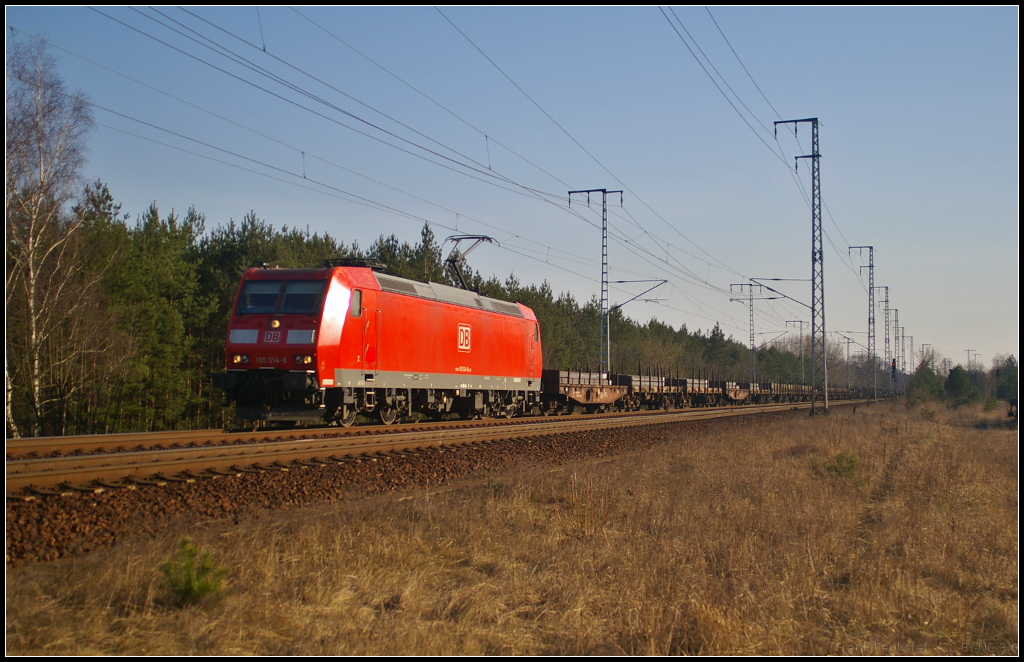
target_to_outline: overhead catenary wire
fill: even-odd
[[[344,171],[443,210],[463,217],[493,230],[505,230],[500,227],[464,213],[453,210],[354,170],[287,142],[281,140],[217,113],[111,68],[101,64],[40,37],[20,30],[12,26],[12,30],[38,41],[153,91],[253,134]],[[533,243],[543,248],[574,257],[581,263],[595,265],[596,261],[567,252],[557,247],[547,246],[528,237],[512,234],[511,236]],[[125,118],[141,122],[135,118],[122,114]],[[195,155],[200,154],[186,150],[181,151]],[[166,143],[155,141],[159,144],[174,147]],[[124,132],[137,137],[143,137],[129,132]],[[120,131],[108,125],[103,126]],[[217,163],[227,163],[217,159]]]
[[[688,242],[715,262],[732,273],[742,276],[739,272],[726,265],[699,246],[645,202],[639,195],[613,173],[560,124],[496,63],[445,14],[438,7],[434,8],[445,18],[460,35],[515,87],[543,114],[557,127],[592,160],[645,207],[664,223]]]
[[[382,65],[335,34],[307,16],[294,7],[290,7],[290,9],[332,38],[342,44],[428,101],[475,131],[486,139],[496,144],[515,156],[561,184],[563,188],[568,189],[576,188],[506,145],[456,113],[401,77]]]
[[[365,206],[449,230],[456,231],[453,227],[384,204],[289,170],[215,145],[128,115],[92,102],[86,102],[97,109],[202,146],[271,170],[280,174],[303,180],[298,182],[216,158],[103,123],[100,126],[195,156],[244,171]],[[547,262],[550,266],[587,280],[597,282],[593,278],[558,265]],[[542,261],[535,257],[506,247],[509,252],[537,261]],[[612,288],[622,292],[626,292],[620,288]]]
[[[323,103],[327,103],[328,106],[336,109],[338,108],[314,95],[312,95],[303,91],[303,93],[307,96]],[[126,26],[128,27],[132,27],[132,29],[133,29],[151,38],[152,38],[161,43],[165,43],[166,46],[166,42],[164,42],[143,31],[138,30],[138,28],[135,28],[131,26]],[[435,151],[427,149],[427,151],[428,151],[435,155],[440,156],[443,158],[448,158],[441,155],[440,155]],[[377,126],[373,124],[365,121],[360,118],[356,118],[363,122],[368,124],[368,125],[376,127]],[[194,57],[196,56],[188,55],[206,64],[210,64],[199,58]],[[346,111],[339,109],[337,110],[339,110],[344,113],[348,116],[352,116],[352,114],[347,111]],[[288,83],[289,87],[293,88],[291,89],[298,89],[296,90],[300,89],[290,83]],[[340,123],[335,120],[335,123],[339,123],[342,126],[344,126],[351,129],[353,127],[349,127],[343,123]],[[212,66],[216,69],[223,71],[225,71],[223,69],[214,65],[210,65]],[[381,141],[385,144],[387,144],[393,147],[395,147],[397,146],[391,145],[385,141]],[[264,89],[266,88],[262,88],[262,86],[257,86],[259,85],[255,86],[265,91],[268,91]],[[385,133],[389,133],[388,134],[393,136],[395,134],[386,131],[385,129]],[[302,108],[307,108],[303,106],[300,105],[302,104],[297,104],[298,106]],[[275,94],[274,95],[279,97],[280,98],[284,98],[279,96],[281,95],[276,95],[276,94],[271,92],[271,94]],[[408,151],[401,148],[398,148],[402,151]],[[363,132],[356,130],[357,132],[366,134]],[[465,167],[469,167],[464,164],[459,164],[462,165]],[[324,116],[320,113],[315,113],[322,116]],[[701,251],[706,253],[707,252],[702,250],[704,249],[700,249]],[[499,187],[502,188],[506,188],[506,190],[510,190],[505,187]],[[189,38],[193,41],[195,41],[195,39]],[[230,72],[225,72],[230,74],[231,75],[234,76],[234,75],[229,73]],[[223,50],[224,50],[223,47],[219,47]],[[175,47],[175,50],[179,50],[180,53],[180,49],[176,49]],[[250,66],[249,68],[251,69],[254,68]],[[275,77],[279,80],[280,80],[279,77]],[[404,140],[406,139],[403,139],[399,137],[399,139]],[[462,174],[468,174],[466,173],[459,173]],[[104,12],[98,12],[102,14]],[[147,18],[151,18],[152,20],[152,16]],[[422,146],[418,146],[421,148],[423,147]],[[243,79],[239,79],[242,80],[244,81],[245,80]],[[405,140],[407,141],[405,142],[411,142],[409,141]],[[250,81],[249,84],[252,84]],[[554,196],[549,196],[552,197],[556,197]],[[643,250],[647,250],[645,249],[640,249]],[[170,48],[174,48],[173,46]],[[317,111],[313,111],[311,112],[315,112]],[[412,143],[410,144],[414,144],[416,143]],[[440,164],[438,165],[442,165],[444,164]],[[526,188],[528,187],[524,187],[522,188]],[[238,78],[237,76],[234,77]],[[245,81],[246,83],[247,82],[249,81]],[[426,149],[427,148],[422,148],[424,149]],[[122,24],[124,23],[122,22],[121,22]],[[179,31],[178,31],[179,33],[181,32]],[[478,169],[477,169],[478,171],[480,170]],[[593,225],[592,222],[591,225]],[[241,40],[244,41],[246,40]],[[293,103],[295,102],[290,102]],[[472,169],[474,168],[469,168]],[[535,190],[530,190],[533,191]],[[685,239],[685,234],[684,237]],[[688,238],[687,239],[689,242]],[[699,249],[699,245],[698,248]]]
[[[746,104],[729,84],[707,56],[679,18],[674,9],[670,8],[673,16],[698,50],[736,99],[758,124],[767,131],[767,127]],[[781,116],[754,79],[709,9],[704,7],[708,14],[720,34],[743,69],[765,101],[780,120]],[[720,92],[750,129],[760,138],[756,131],[743,116],[707,70],[679,32],[675,30],[680,40],[686,45],[691,54]],[[837,247],[828,232],[823,232],[833,249],[842,262],[853,273],[858,274],[848,256]],[[795,168],[790,168],[788,162],[783,158],[783,163],[799,188],[809,209],[811,202],[802,181],[795,174]],[[849,244],[826,204],[823,201],[822,205],[826,210],[832,223],[849,248]],[[796,137],[795,128],[786,126],[788,130]],[[672,22],[662,9],[662,13],[674,29]],[[765,140],[760,141],[767,146]]]
[[[452,168],[446,165],[414,153],[404,148],[392,144],[368,134],[320,113],[275,93],[263,87],[229,72],[224,69],[195,56],[187,53],[133,26],[128,25],[101,12],[94,9],[97,12],[156,41],[192,58],[217,70],[227,74],[239,80],[255,87],[276,97],[319,116],[367,137],[404,152],[458,173],[488,183],[486,179],[482,179],[468,172],[463,172]],[[478,167],[460,163],[442,155],[440,155],[435,151],[425,148],[403,138],[397,137],[401,140],[425,150],[434,155],[439,156],[480,174],[494,176],[513,185],[521,189],[520,194],[538,198],[548,202],[568,202],[564,196],[555,194],[547,193],[517,183],[506,177],[482,169]],[[341,112],[347,116],[356,117],[350,113],[339,108],[322,99],[305,91],[275,75],[265,74],[270,76],[272,79],[287,85],[291,89],[298,91],[302,93],[310,98],[326,104],[328,106]],[[254,71],[260,72],[261,68],[248,64],[244,66]],[[507,190],[515,192],[514,189],[500,185],[494,182],[490,182],[491,184]],[[581,219],[585,220],[578,212],[568,209],[569,213],[574,215]],[[370,126],[377,126],[359,118],[356,118]],[[380,129],[389,135],[395,136],[395,134]],[[240,58],[236,56],[232,56],[236,63]],[[185,36],[195,43],[195,39]],[[201,44],[208,48],[212,48],[209,45]],[[568,208],[564,205],[563,210]],[[180,35],[180,31],[176,30]]]
[[[311,99],[323,104],[329,108],[399,140],[450,163],[451,165],[440,163],[420,154],[372,135],[288,98],[170,44],[136,27],[119,20],[93,7],[89,7],[94,11],[136,32],[192,59],[299,108],[375,141],[413,156],[460,174],[487,182],[487,178],[504,179],[485,167],[466,164],[390,132],[331,103],[286,82],[281,83]],[[546,195],[550,197],[561,198],[516,184],[521,189],[520,194],[532,197]],[[259,74],[259,69],[248,65],[243,65]],[[490,183],[506,190],[513,190],[494,182]],[[457,165],[471,172],[464,172],[452,167]],[[269,76],[272,80],[276,77],[268,74],[260,74]],[[207,48],[212,48],[204,44],[200,44]]]
[[[643,253],[651,249],[642,246],[650,243],[645,237],[653,236],[645,230],[641,224],[637,223],[633,223],[641,232],[646,234],[641,236],[630,230],[627,234],[623,234],[621,239],[629,243],[638,252]],[[677,259],[678,257],[675,253],[675,246],[671,253],[665,252],[659,253],[663,261],[657,264],[659,269],[669,269],[664,262],[664,258],[670,256],[667,262],[674,263],[680,268],[688,270],[687,278],[697,282],[702,281],[710,286],[710,284],[707,279],[702,279],[695,274],[693,269],[689,269],[684,262]],[[377,184],[388,187],[401,193],[407,193],[402,191],[398,187],[394,187],[379,180],[367,178]],[[622,211],[625,215],[624,222],[629,223],[635,221],[628,208]],[[470,220],[461,210],[457,212],[448,206],[443,206],[451,213],[460,215]],[[422,197],[414,196],[413,197],[423,202],[430,204],[434,204]],[[362,177],[363,175],[349,168],[347,171]],[[303,152],[308,156],[316,157],[307,151]],[[521,237],[525,241],[531,241],[529,237]],[[702,259],[695,255],[690,255],[691,258]],[[330,164],[335,167],[342,167],[338,164]],[[329,162],[328,158],[323,161]]]

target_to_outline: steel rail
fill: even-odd
[[[129,448],[141,445],[154,445],[168,443],[186,443],[199,439],[204,439],[219,433],[217,430],[202,430],[148,432],[36,437],[7,439],[5,445],[6,453],[11,454],[20,454],[57,452],[68,453],[80,450],[84,451],[95,450],[112,450],[120,447]]]
[[[327,425],[308,428],[261,428],[257,430],[224,432],[217,429],[39,437],[10,439],[6,440],[6,453],[9,459],[15,460],[73,454],[77,456],[105,452],[124,452],[135,450],[194,447],[218,447],[236,444],[250,444],[254,442],[301,438],[305,435],[325,435],[333,437],[383,435],[399,433],[412,429],[465,428],[525,424],[531,421],[554,420],[546,417],[527,417],[512,419],[493,418],[480,420],[419,421],[392,426],[374,425],[359,425],[349,428]],[[585,417],[590,418],[632,416],[656,416],[664,414],[661,409],[627,412],[609,412],[598,414],[571,414],[573,418]],[[721,408],[734,408],[738,406],[708,407],[701,411],[714,411]],[[566,415],[558,415],[555,420],[566,420]],[[740,405],[737,407],[748,407],[756,405]]]
[[[283,464],[291,462],[343,463],[363,454],[477,443],[589,431],[712,419],[808,408],[808,403],[792,403],[715,409],[694,409],[655,415],[560,419],[544,418],[502,426],[415,430],[368,436],[312,438],[243,444],[30,459],[7,460],[7,495],[29,488],[44,489],[64,484],[80,484],[92,481],[143,481],[152,476],[168,477],[188,472],[217,472],[242,473],[245,467],[256,466],[261,470],[286,468]]]
[[[418,429],[461,428],[523,424],[532,420],[545,420],[545,417],[532,418],[434,421],[417,421],[394,426],[372,425],[359,425],[349,428],[334,426],[289,429],[261,428],[256,430],[224,432],[218,429],[58,436],[6,439],[5,452],[16,459],[24,459],[28,456],[47,457],[55,453],[80,455],[113,451],[142,450],[159,446],[187,447],[191,444],[201,443],[206,448],[240,444],[248,444],[271,437],[286,437],[300,438],[304,435],[320,434],[335,437],[381,435],[400,433],[412,427]],[[601,414],[573,414],[572,417],[610,417],[627,415],[638,416],[656,416],[662,414],[660,410],[633,412],[613,412]],[[566,420],[566,416],[559,416],[557,420]]]

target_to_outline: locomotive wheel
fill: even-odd
[[[516,410],[515,405],[509,402],[510,397],[506,396],[503,398],[500,395],[492,410],[494,417],[509,419],[515,416]]]
[[[398,418],[398,409],[395,405],[386,406],[388,405],[383,405],[378,408],[378,415],[382,424],[387,425],[391,425],[395,423]]]
[[[338,424],[343,427],[351,427],[355,422],[357,413],[355,408],[344,405],[342,411],[341,415],[337,420]]]

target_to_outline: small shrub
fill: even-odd
[[[855,475],[858,463],[856,456],[842,453],[837,453],[833,461],[825,463],[825,470],[830,474],[837,477],[852,479]]]
[[[208,549],[200,550],[188,536],[182,536],[179,540],[177,559],[169,559],[159,566],[160,572],[164,575],[166,587],[178,605],[195,604],[208,597],[215,598],[219,596],[226,573],[226,568],[215,565]]]
[[[509,487],[506,483],[499,481],[495,481],[492,476],[488,475],[486,481],[486,488],[494,498],[505,495],[508,491]]]
[[[856,473],[858,461],[855,455],[842,453],[837,453],[832,461],[826,461],[823,465],[819,465],[815,458],[811,458],[809,462],[812,472],[817,476],[822,478],[827,477],[836,478],[853,479]]]
[[[984,404],[984,411],[991,412],[995,410],[997,405],[997,402],[995,398],[987,398]]]

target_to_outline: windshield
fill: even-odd
[[[258,280],[245,281],[235,313],[242,314],[302,314],[311,315],[316,313],[326,281],[322,280],[309,281],[305,280],[270,281]]]
[[[246,281],[239,299],[236,312],[242,314],[274,314],[277,302],[283,281]]]
[[[326,281],[322,280],[314,281],[303,281],[291,280],[285,282],[285,288],[278,312],[282,314],[314,314],[317,310],[321,295]]]

